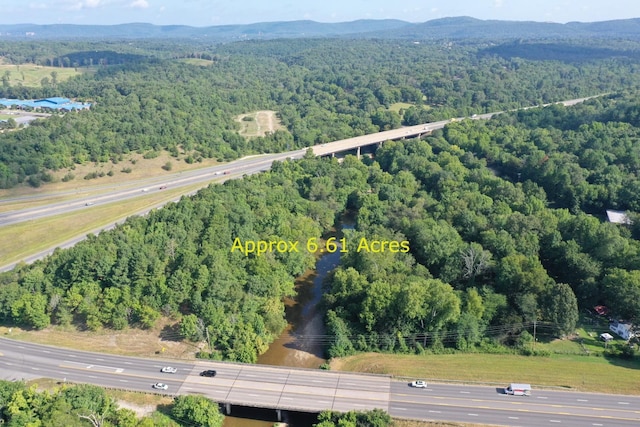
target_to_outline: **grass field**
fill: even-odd
[[[553,355],[549,357],[533,357],[498,354],[407,355],[394,355],[370,353],[332,360],[331,369],[339,370],[385,374],[409,379],[416,378],[439,382],[453,382],[484,383],[502,385],[512,382],[531,383],[533,387],[552,387],[569,388],[583,391],[640,395],[640,366],[639,362],[611,361],[603,357],[568,355]]]
[[[70,68],[48,67],[31,64],[12,65],[10,64],[0,64],[0,76],[4,76],[6,72],[9,72],[9,82],[11,86],[17,86],[19,85],[31,87],[41,87],[41,82],[45,77],[52,81],[52,73],[54,70],[57,74],[56,78],[58,82],[62,82],[74,76],[79,75],[90,70],[86,68]]]
[[[178,61],[193,65],[202,66],[211,66],[214,62],[210,60],[194,58],[183,58]]]
[[[236,121],[240,123],[241,127],[239,133],[243,136],[248,137],[263,136],[267,133],[271,133],[278,129],[282,128],[276,115],[276,112],[264,110],[241,115],[236,117]]]
[[[404,109],[405,110],[414,105],[412,104],[400,102],[399,103],[395,103],[389,106],[389,110],[394,111],[398,113],[400,113],[400,110]]]

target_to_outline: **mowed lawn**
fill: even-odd
[[[555,355],[548,357],[533,357],[498,354],[409,355],[396,355],[372,353],[367,353],[344,358],[336,359],[331,362],[331,368],[335,370],[388,374],[399,377],[416,378],[439,382],[458,381],[490,383],[501,385],[513,382],[531,383],[533,387],[558,387],[575,389],[581,391],[640,395],[640,365],[639,361],[629,362],[618,359],[609,359],[599,356]]]
[[[79,75],[91,69],[84,68],[75,68],[71,67],[67,68],[52,67],[40,66],[32,64],[22,64],[18,65],[4,64],[0,64],[0,77],[5,75],[6,72],[9,72],[9,82],[11,86],[17,86],[19,85],[31,87],[41,87],[42,80],[46,77],[51,83],[52,77],[52,72],[56,71],[56,78],[58,82],[64,81],[74,76]]]

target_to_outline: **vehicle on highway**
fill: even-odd
[[[528,384],[513,383],[508,385],[508,386],[504,388],[504,393],[508,395],[523,396],[530,396],[531,392],[531,386]]]
[[[168,186],[164,185],[158,188],[161,190],[168,188],[166,187]]]
[[[200,373],[200,376],[209,377],[215,377],[216,375],[216,371],[214,370],[205,370]]]
[[[141,192],[148,192],[148,189],[146,188],[141,190],[143,191]]]
[[[224,171],[224,173],[222,174],[227,175],[231,173],[228,171]]]
[[[167,390],[168,389],[168,385],[163,383],[156,383],[151,386],[155,389],[163,390]]]
[[[427,383],[425,381],[419,380],[414,380],[416,381],[412,381],[410,384],[411,387],[420,388],[425,388],[427,387]]]
[[[86,201],[85,206],[91,206],[95,204],[92,202],[87,202]]]
[[[161,370],[161,372],[166,373],[170,373],[175,374],[177,371],[177,369],[173,367],[163,367]]]

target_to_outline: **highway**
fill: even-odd
[[[391,140],[418,137],[437,129],[440,129],[452,121],[466,119],[463,117],[412,126],[355,137],[287,152],[246,157],[226,164],[132,182],[124,188],[113,188],[97,196],[83,196],[70,201],[59,202],[37,207],[10,211],[0,213],[0,226],[4,226],[34,220],[84,209],[89,209],[95,205],[125,201],[132,198],[141,197],[155,191],[161,191],[167,188],[178,188],[200,183],[204,186],[215,180],[221,182],[226,179],[265,171],[270,169],[273,161],[281,161],[289,158],[300,159],[310,147],[316,156],[322,156],[350,150]],[[488,119],[503,112],[495,112],[486,114],[474,115],[471,119]],[[565,105],[574,105],[589,98],[583,98],[560,102]],[[5,198],[0,201],[5,203],[15,199]],[[147,212],[138,212],[142,214]]]
[[[162,177],[158,177],[137,182],[124,189],[115,189],[96,196],[87,196],[70,201],[66,201],[37,207],[0,213],[0,226],[4,226],[66,213],[82,209],[87,209],[95,205],[124,201],[136,197],[141,197],[155,191],[161,191],[168,188],[178,188],[200,183],[204,186],[217,179],[220,180],[245,174],[251,174],[270,169],[272,162],[276,160],[284,160],[290,157],[299,158],[303,156],[306,150],[297,150],[292,152],[248,157],[227,164],[184,172]],[[3,199],[3,203],[13,199]]]
[[[464,117],[423,124],[369,134],[281,153],[246,157],[226,164],[132,182],[124,188],[112,187],[98,196],[86,196],[78,197],[73,200],[19,210],[0,212],[0,226],[4,226],[90,208],[95,205],[124,201],[136,197],[141,197],[155,191],[161,191],[167,188],[178,188],[200,183],[205,186],[214,181],[222,182],[226,179],[270,170],[273,161],[281,161],[289,158],[300,159],[310,147],[316,156],[323,156],[398,139],[418,137],[437,129],[441,129],[450,122],[465,119]],[[495,112],[485,114],[475,115],[470,119],[488,119],[503,112]],[[589,97],[559,102],[568,106],[583,102]],[[0,203],[5,203],[17,199],[5,198]],[[70,194],[67,192],[59,194]]]
[[[277,409],[315,412],[327,409],[337,411],[383,409],[398,418],[512,426],[640,426],[640,396],[630,396],[541,390],[534,388],[530,397],[505,395],[496,387],[440,384],[429,384],[426,389],[410,388],[407,382],[396,381],[388,376],[219,362],[203,362],[167,361],[84,352],[40,345],[0,338],[0,378],[10,380],[50,378],[69,383],[87,383],[114,388],[172,395],[198,394],[221,403]],[[199,376],[200,371],[213,368],[219,373],[213,378]],[[161,381],[169,386],[168,390],[154,390],[151,385]],[[163,366],[177,367],[177,373],[169,374],[160,372]]]

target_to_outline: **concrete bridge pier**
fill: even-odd
[[[361,159],[361,148],[359,145],[357,148],[357,152],[356,152],[358,160],[359,159]]]
[[[230,415],[231,413],[231,405],[230,403],[226,403],[225,406],[225,415]]]
[[[277,421],[280,422],[281,422],[283,418],[282,415],[282,410],[278,409],[276,409]]]

